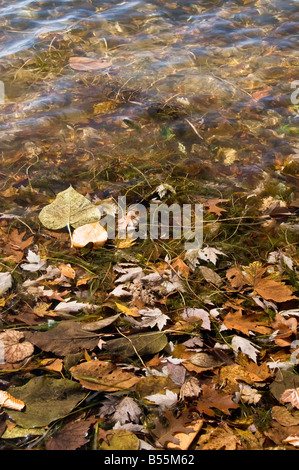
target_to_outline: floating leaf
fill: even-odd
[[[68,189],[57,194],[56,199],[50,204],[44,207],[40,213],[39,218],[42,224],[47,228],[51,230],[58,230],[67,226],[71,226],[76,228],[82,225],[95,222],[100,219],[100,214],[96,206],[95,206],[86,198],[70,186]]]

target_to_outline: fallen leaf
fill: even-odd
[[[285,403],[289,402],[291,403],[293,407],[295,407],[299,409],[299,388],[293,389],[288,389],[283,392],[280,398],[281,403]]]
[[[138,334],[130,335],[124,338],[120,338],[112,340],[106,342],[105,348],[108,352],[112,354],[116,354],[121,356],[128,357],[134,356],[137,352],[140,356],[144,355],[148,355],[155,354],[165,348],[168,343],[167,336],[162,332],[142,333]]]
[[[57,194],[56,199],[50,204],[44,207],[39,214],[39,218],[42,224],[47,228],[51,230],[58,230],[70,225],[75,228],[87,224],[99,221],[101,216],[96,206],[95,206],[86,198],[70,186],[68,189]]]
[[[59,269],[62,274],[66,277],[73,279],[75,279],[76,275],[76,274],[75,270],[70,266],[72,265],[67,265],[63,263],[60,263],[59,265]]]
[[[232,267],[226,271],[226,276],[230,283],[233,288],[241,289],[246,283],[246,280],[245,280],[241,269],[237,267]]]
[[[3,272],[0,273],[0,295],[3,295],[6,291],[12,287],[12,277],[10,273],[8,272],[1,273]]]
[[[282,441],[283,442],[291,445],[297,447],[299,446],[299,431],[298,433],[288,436],[287,438]]]
[[[94,420],[90,419],[84,420],[81,419],[74,422],[69,422],[52,437],[47,441],[45,446],[46,450],[75,450],[81,447],[89,441],[87,436],[90,428]]]
[[[112,62],[106,59],[107,58],[95,59],[87,57],[71,57],[69,60],[69,64],[72,69],[80,71],[90,71],[99,70],[108,67],[112,65]]]
[[[25,385],[16,387],[9,387],[8,392],[18,399],[26,403],[26,408],[20,413],[13,410],[8,412],[8,415],[19,425],[26,428],[39,427],[46,426],[57,419],[62,418],[72,411],[77,404],[86,397],[86,392],[82,390],[81,386],[73,381],[61,378],[57,379],[46,376],[37,376],[29,380]]]
[[[39,270],[45,270],[46,268],[46,261],[41,261],[40,256],[32,251],[30,249],[26,258],[28,262],[27,264],[22,264],[21,267],[24,270],[32,272],[35,272]]]
[[[25,337],[23,332],[11,329],[8,329],[0,334],[0,341],[4,346],[4,356],[5,362],[10,363],[15,363],[23,360],[32,355],[34,351],[34,346],[28,341],[24,341]]]
[[[70,371],[72,375],[75,379],[79,380],[82,386],[90,390],[93,390],[111,392],[121,390],[129,389],[135,385],[140,379],[140,378],[135,375],[116,366],[110,362],[95,360],[91,360],[80,364],[71,368]]]
[[[47,331],[43,332],[36,331],[36,332],[26,332],[26,338],[41,350],[51,352],[59,356],[64,356],[68,354],[75,353],[85,349],[89,350],[96,347],[98,340],[98,335],[84,330],[78,322],[70,321],[64,321]]]
[[[165,393],[159,393],[151,395],[144,397],[144,398],[153,403],[161,407],[161,409],[174,407],[173,406],[177,403],[178,399],[178,395],[170,390],[165,389]]]
[[[234,432],[226,424],[220,425],[222,426],[215,429],[211,428],[207,433],[200,436],[198,443],[200,447],[200,450],[223,450],[221,449],[230,450],[236,450],[237,446],[240,442],[240,437],[236,436]]]
[[[107,232],[98,222],[94,222],[96,223],[91,223],[80,226],[75,229],[72,235],[73,246],[79,248],[85,247],[88,243],[92,243],[96,246],[103,246],[106,242],[108,238]]]
[[[115,407],[115,411],[112,416],[112,418],[115,422],[119,422],[120,424],[124,424],[127,422],[138,423],[141,415],[142,415],[142,411],[135,400],[130,397],[124,397]]]
[[[239,336],[234,335],[232,339],[231,345],[234,351],[237,353],[239,349],[246,355],[250,358],[255,362],[257,362],[257,352],[259,352],[259,349],[255,344],[248,340]]]
[[[272,332],[271,328],[264,325],[259,319],[258,315],[243,315],[241,310],[229,313],[224,317],[223,322],[227,329],[234,329],[240,331],[250,337],[250,332],[257,332],[261,334],[268,334]]]
[[[239,408],[239,405],[232,400],[233,395],[228,395],[218,390],[214,387],[207,386],[206,384],[202,384],[202,392],[196,405],[197,408],[200,413],[203,413],[209,416],[215,416],[215,411],[211,408],[216,408],[226,414],[230,415],[230,409],[234,409]]]
[[[116,429],[118,430],[113,430],[106,432],[105,441],[100,444],[101,450],[112,451],[116,450],[119,451],[130,451],[139,449],[139,440],[135,434],[130,431],[122,429]]]
[[[16,410],[20,411],[25,407],[25,403],[22,401],[13,397],[11,394],[5,391],[0,390],[0,406],[14,410]]]

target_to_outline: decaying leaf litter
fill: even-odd
[[[298,144],[296,138],[296,107],[290,102],[290,84],[295,78],[296,63],[292,53],[292,29],[289,25],[289,43],[284,42],[284,24],[292,10],[282,12],[277,3],[238,1],[228,7],[219,1],[206,4],[148,2],[115,22],[105,20],[106,3],[101,2],[103,15],[90,10],[90,16],[64,31],[40,33],[36,47],[4,57],[1,67],[9,100],[1,109],[1,234],[0,297],[1,333],[5,362],[0,364],[1,406],[0,422],[1,448],[6,449],[157,449],[295,449],[298,445],[298,367],[296,361],[298,309]],[[107,239],[97,223],[102,208],[115,206],[119,195],[126,196],[129,204],[158,202],[204,204],[204,242],[201,250],[184,250],[184,240]],[[249,37],[255,37],[264,20],[263,42],[254,41],[248,46],[237,47],[241,26]],[[136,220],[130,214],[123,222],[132,236]],[[8,37],[12,26],[6,25],[4,35]],[[31,14],[43,13],[40,5]]]

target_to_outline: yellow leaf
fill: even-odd
[[[138,311],[138,309],[134,307],[135,308],[129,308],[124,305],[117,303],[115,303],[115,304],[120,311],[126,315],[132,316],[135,317],[139,317],[141,316]]]

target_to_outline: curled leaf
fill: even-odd
[[[14,410],[20,411],[25,407],[25,403],[22,401],[13,397],[12,395],[5,391],[0,391],[0,406],[1,406]]]

